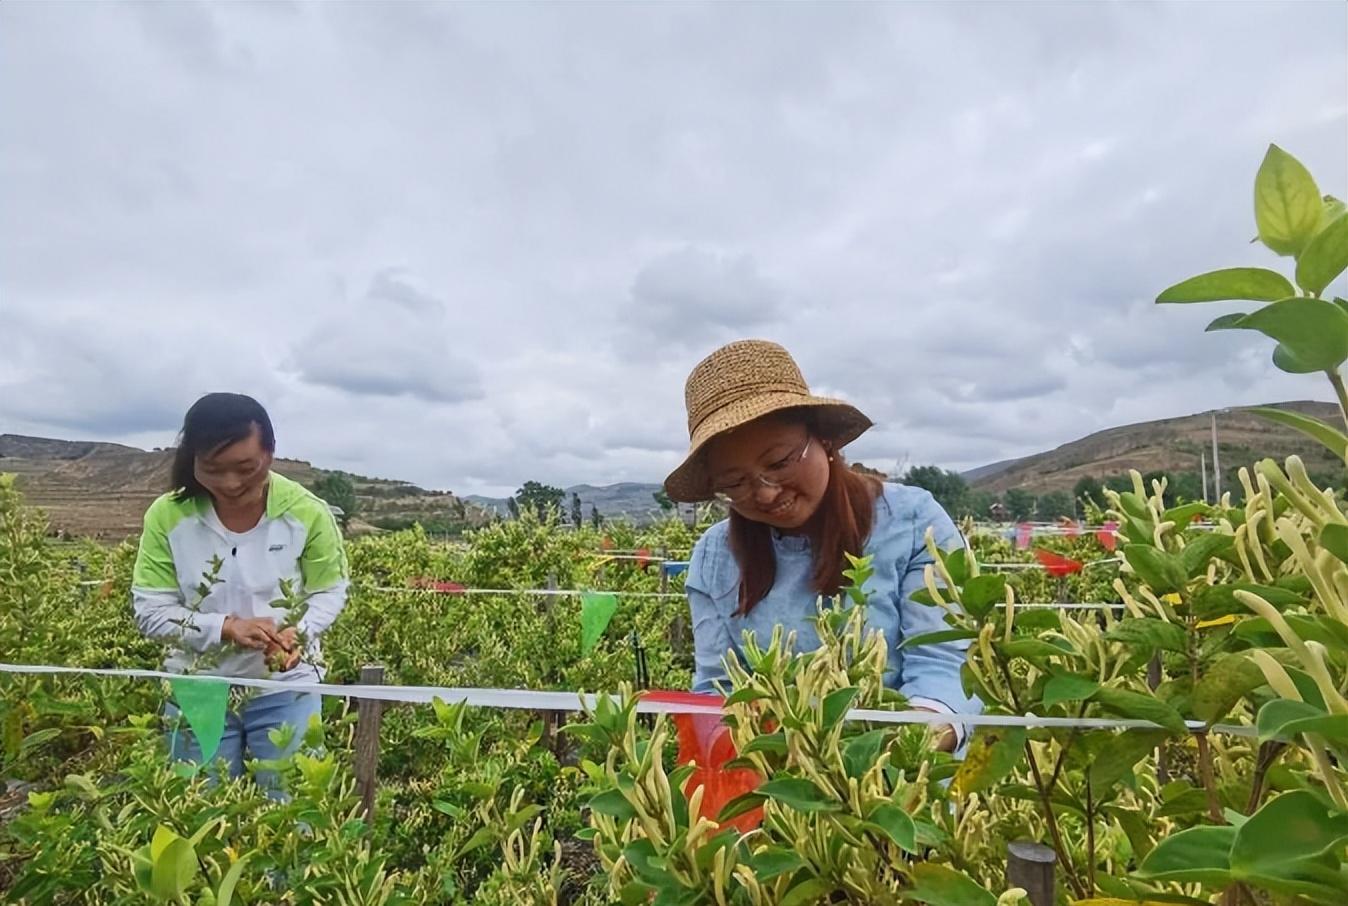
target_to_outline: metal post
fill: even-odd
[[[380,733],[384,703],[378,700],[357,699],[358,716],[355,737],[354,760],[357,788],[367,826],[372,825],[374,816],[380,743]],[[385,669],[382,665],[366,665],[361,668],[359,681],[363,685],[383,685]]]
[[[1023,888],[1027,893],[1031,906],[1055,906],[1055,885],[1054,870],[1056,855],[1052,848],[1034,842],[1018,841],[1008,844],[1006,880],[1007,886]]]
[[[1221,483],[1221,474],[1217,435],[1216,411],[1212,411],[1211,416],[1211,438],[1213,458],[1214,502],[1220,504],[1222,496]]]
[[[1209,503],[1209,493],[1206,451],[1200,451],[1201,460],[1200,465],[1202,481],[1202,490],[1204,503]]]

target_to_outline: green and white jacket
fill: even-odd
[[[296,482],[274,472],[269,475],[266,512],[256,527],[245,533],[230,532],[220,521],[208,495],[180,502],[170,493],[159,497],[147,510],[132,581],[133,608],[140,631],[150,637],[172,640],[172,649],[164,667],[167,671],[306,682],[320,680],[318,637],[330,626],[345,605],[349,573],[340,530],[327,504]],[[273,618],[282,626],[288,611],[270,605],[281,598],[280,580],[290,580],[292,592],[311,594],[297,628],[305,641],[305,659],[291,671],[272,675],[261,652],[226,645],[215,662],[195,667],[196,655],[221,645],[221,629],[227,616]],[[223,563],[218,579],[194,613],[186,604],[198,600],[199,589],[217,556]]]

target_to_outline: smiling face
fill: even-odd
[[[256,427],[247,437],[212,451],[198,455],[195,460],[194,473],[197,480],[212,496],[216,502],[231,508],[242,508],[264,500],[266,483],[273,457],[262,445],[259,432]]]
[[[713,489],[743,517],[785,531],[798,530],[816,514],[828,487],[829,479],[829,451],[826,443],[811,434],[802,420],[790,416],[768,415],[714,438],[708,445],[706,459]]]

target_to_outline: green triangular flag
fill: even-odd
[[[581,656],[586,655],[591,652],[606,629],[616,611],[618,602],[616,594],[603,592],[581,592]]]
[[[201,753],[201,763],[206,764],[212,761],[217,751],[224,732],[229,695],[229,683],[221,679],[183,676],[172,678],[169,682],[175,703],[194,734]]]

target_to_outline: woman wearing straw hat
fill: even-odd
[[[741,641],[746,630],[765,643],[777,624],[798,633],[798,646],[807,649],[820,644],[813,621],[818,595],[835,595],[843,584],[844,553],[873,556],[868,627],[882,631],[891,645],[885,683],[907,696],[911,708],[946,713],[974,713],[980,704],[964,693],[959,675],[967,643],[939,643],[900,651],[903,638],[945,629],[941,609],[915,603],[910,596],[923,586],[924,567],[933,561],[923,541],[929,527],[942,550],[961,546],[964,542],[951,519],[926,490],[881,482],[847,468],[840,449],[870,428],[873,422],[849,403],[812,395],[791,355],[777,343],[745,339],[719,348],[695,367],[685,384],[690,446],[684,462],[667,477],[664,487],[671,500],[690,503],[718,498],[729,506],[730,517],[709,529],[695,545],[686,579],[695,640],[694,691],[711,692],[725,679],[724,657],[742,658]],[[963,743],[963,728],[954,722],[936,727],[940,747],[950,752]]]

